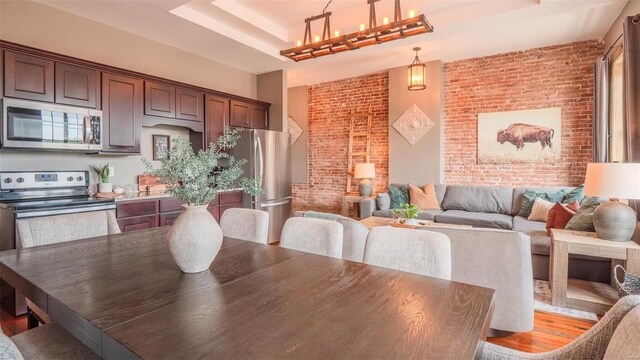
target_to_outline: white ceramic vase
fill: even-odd
[[[208,270],[211,263],[218,253],[222,244],[223,236],[221,228],[207,209],[207,205],[197,206],[191,206],[183,205],[185,211],[176,219],[167,235],[167,243],[170,251],[175,261],[182,271],[186,273],[196,273]]]
[[[416,226],[419,225],[418,221],[419,220],[414,218],[412,219],[407,218],[405,221],[405,224],[408,225]]]
[[[100,182],[98,186],[98,192],[103,193],[109,193],[113,192],[113,185],[110,183],[104,183]]]

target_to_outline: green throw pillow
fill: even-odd
[[[579,209],[576,213],[567,224],[565,228],[566,230],[581,231],[594,232],[595,228],[593,222],[593,215],[596,208],[606,199],[591,197],[587,197],[582,203]]]
[[[567,204],[569,204],[575,201],[579,201],[577,202],[580,203],[584,200],[584,185],[580,185],[580,186],[566,192],[562,201],[562,203]]]
[[[565,191],[554,192],[556,193],[548,192],[540,192],[533,190],[525,190],[520,210],[518,214],[520,216],[528,218],[531,213],[532,208],[535,200],[537,198],[553,203],[562,202],[565,195]]]
[[[401,208],[401,205],[405,203],[409,203],[409,189],[407,185],[401,187],[391,186],[388,187],[388,193],[390,197],[391,201],[390,208],[393,209],[397,209]]]

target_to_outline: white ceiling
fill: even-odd
[[[327,0],[151,0],[139,1],[71,0],[40,0],[45,4],[72,13],[214,60],[257,74],[282,69],[288,69],[289,86],[311,84],[365,74],[397,66],[408,65],[413,59],[412,47],[422,46],[421,60],[426,61],[440,59],[446,62],[468,58],[591,39],[601,39],[626,4],[627,0],[454,0],[402,1],[402,10],[406,14],[410,8],[424,13],[435,28],[435,32],[330,56],[296,63],[279,56],[279,50],[292,47],[295,40],[304,37],[304,18],[322,13]],[[365,0],[333,0],[328,9],[331,13],[331,27],[344,33],[354,31],[357,24],[368,23],[368,6]],[[378,22],[384,16],[393,17],[393,0],[385,0],[377,3]],[[321,34],[321,23],[312,33]]]

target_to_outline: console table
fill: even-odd
[[[551,243],[549,276],[552,298],[552,305],[593,312],[602,315],[618,300],[618,295],[614,280],[615,275],[613,269],[618,264],[623,264],[628,272],[640,275],[640,246],[633,241],[619,242],[599,239],[595,233],[571,231],[566,230],[552,229],[551,234]],[[606,284],[568,278],[568,262],[569,254],[575,254],[612,259],[612,267],[611,284]]]
[[[373,196],[361,196],[358,194],[352,194],[348,193],[343,196],[342,215],[346,217],[350,217],[350,207],[353,203],[354,213],[354,218],[360,218],[359,209],[359,202],[364,199],[371,198],[376,198]]]

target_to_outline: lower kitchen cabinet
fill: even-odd
[[[176,211],[178,212],[164,213],[159,214],[159,226],[168,226],[173,225],[173,224],[178,217],[182,212],[183,211]]]
[[[146,229],[153,228],[158,226],[157,215],[149,215],[147,216],[139,216],[117,219],[118,224],[122,232],[126,232],[130,231]]]

